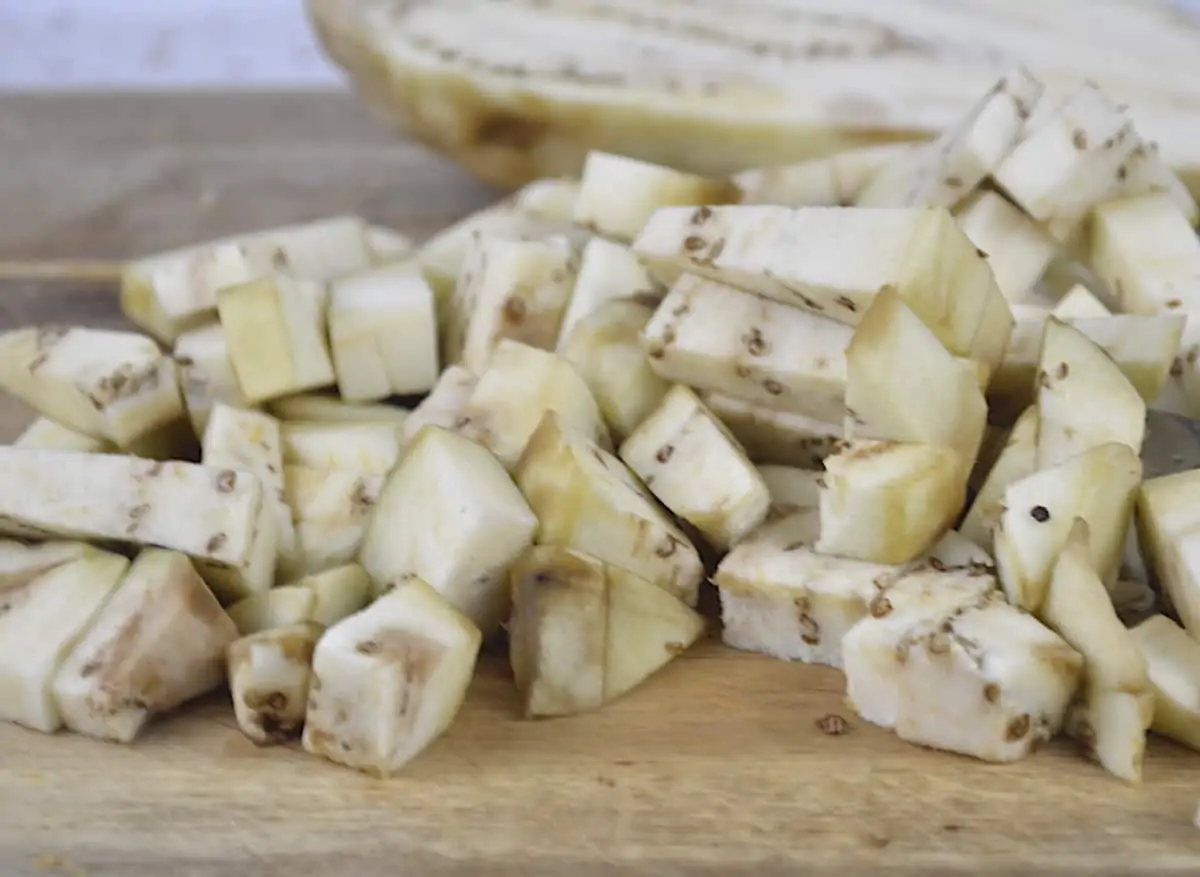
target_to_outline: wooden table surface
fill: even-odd
[[[459,719],[446,735],[396,779],[376,781],[285,748],[258,750],[236,732],[230,708],[217,696],[154,725],[132,748],[0,727],[0,876],[64,874],[80,877],[215,877],[219,875],[578,875],[978,874],[1200,874],[1200,831],[1191,822],[1200,794],[1200,757],[1162,740],[1151,741],[1143,785],[1127,787],[1057,743],[1018,765],[994,766],[915,748],[859,721],[843,701],[840,673],[731,652],[707,641],[624,699],[595,715],[541,722],[521,722],[504,661],[487,655]],[[492,196],[445,163],[376,129],[346,97],[307,95],[196,96],[184,97],[0,97],[0,260],[52,257],[122,257],[261,225],[351,210],[416,234],[425,234]],[[7,282],[0,297],[0,326],[50,319],[119,326],[116,296],[104,288]],[[849,719],[849,734],[825,737],[815,723],[831,712]],[[25,424],[26,412],[6,402],[0,420],[8,439]]]

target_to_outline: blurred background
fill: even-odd
[[[367,113],[361,101],[351,97],[344,72],[327,60],[317,43],[303,0],[0,0],[0,150],[14,170],[0,185],[0,203],[24,204],[22,211],[0,211],[0,258],[116,258],[306,216],[352,211],[418,236],[428,234],[543,170],[540,157],[522,162],[520,142],[505,143],[508,118],[465,105],[461,118],[489,133],[475,155],[439,126],[454,113],[435,113],[426,140],[441,143],[442,157],[405,138]],[[1184,154],[1200,191],[1200,118],[1184,77],[1142,73],[1136,59],[1130,89],[1156,99],[1137,102],[1179,154]],[[1062,68],[1094,65],[1124,84],[1125,70],[1104,46],[1126,39],[1101,19],[1089,30],[1108,41],[1091,56],[1068,58]],[[920,110],[946,120],[974,94],[936,80]],[[639,146],[619,125],[605,148],[629,152]],[[1182,59],[1193,57],[1186,27],[1172,46]],[[968,0],[925,0],[932,8],[971,9]],[[1158,0],[1199,16],[1200,0]],[[770,138],[754,138],[763,145],[761,165],[778,160]],[[857,0],[891,10],[896,0]],[[847,112],[870,114],[870,101],[865,110],[849,101]],[[887,90],[893,99],[908,86],[905,81]],[[667,151],[689,152],[669,137]],[[1024,0],[1032,7],[1062,0]],[[177,91],[203,90],[181,101]],[[638,0],[652,10],[660,0]],[[1176,98],[1189,112],[1173,109]]]
[[[341,78],[322,57],[312,37],[302,0],[0,0],[0,89],[85,89],[226,87],[341,87]]]
[[[313,40],[301,0],[0,0],[0,89],[43,89],[296,88],[342,88],[341,76],[322,57]],[[1200,15],[1200,0],[1173,0],[1178,7]]]

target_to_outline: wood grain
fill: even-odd
[[[1190,823],[1200,792],[1200,759],[1165,741],[1152,740],[1143,785],[1127,787],[1057,743],[1020,764],[998,767],[914,748],[856,719],[843,700],[839,673],[730,652],[709,640],[615,705],[592,715],[542,722],[520,721],[509,673],[498,655],[485,656],[464,710],[450,732],[397,778],[382,782],[312,759],[293,747],[258,750],[236,732],[230,709],[219,694],[157,724],[132,748],[0,727],[0,875],[98,877],[257,875],[581,875],[980,874],[1194,874],[1200,872],[1200,833]],[[0,99],[0,256],[14,258],[125,256],[251,226],[355,210],[418,235],[486,200],[488,193],[419,149],[383,136],[344,98],[293,95]],[[45,319],[120,325],[114,296],[97,290],[9,282],[0,287],[0,326]],[[28,414],[7,402],[0,410],[0,428],[11,438]],[[849,734],[826,737],[815,723],[832,712],[850,720]]]

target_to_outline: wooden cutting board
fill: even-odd
[[[219,695],[156,724],[131,748],[0,725],[0,875],[7,877],[310,875],[636,875],[927,874],[1200,874],[1200,831],[1191,824],[1200,795],[1200,757],[1162,740],[1151,741],[1144,785],[1127,787],[1057,743],[1018,765],[993,766],[912,747],[858,720],[843,701],[840,673],[731,652],[712,641],[703,643],[623,700],[596,714],[554,721],[522,722],[504,660],[486,655],[463,711],[450,732],[395,779],[378,781],[306,756],[295,747],[257,749],[236,732],[231,710]],[[303,95],[0,98],[0,258],[121,257],[247,228],[350,210],[422,235],[491,197],[448,165],[374,128],[347,97]],[[121,325],[114,292],[105,287],[7,282],[0,291],[0,328],[42,319]],[[8,440],[27,422],[28,413],[8,401],[0,409],[0,427]],[[816,725],[828,714],[848,719],[848,734],[828,737]]]

